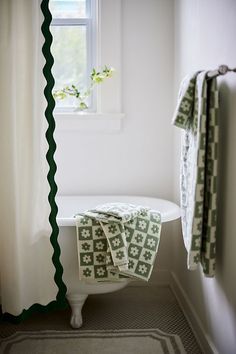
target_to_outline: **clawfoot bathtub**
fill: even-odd
[[[125,279],[120,282],[113,282],[91,283],[84,281],[80,281],[78,278],[78,262],[76,236],[75,220],[73,216],[77,213],[93,208],[97,205],[105,203],[114,202],[130,203],[138,205],[148,206],[152,209],[160,212],[162,217],[162,222],[168,222],[180,217],[180,211],[177,205],[169,201],[161,199],[139,196],[58,196],[56,200],[58,207],[58,214],[57,221],[59,228],[59,236],[58,240],[61,248],[61,261],[63,268],[63,280],[67,287],[67,298],[72,310],[71,320],[70,323],[73,328],[79,328],[82,324],[81,310],[85,301],[90,294],[95,294],[113,292],[123,288],[128,284],[130,280]]]

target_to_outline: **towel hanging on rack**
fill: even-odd
[[[207,81],[207,71],[203,72],[198,72],[185,79],[181,86],[180,95],[175,114],[173,124],[180,128],[184,129],[182,139],[181,164],[181,183],[180,190],[181,194],[182,224],[182,228],[185,246],[188,252],[188,256],[187,265],[190,270],[196,269],[199,262],[201,262],[205,276],[213,277],[215,272],[216,242],[216,189],[217,167],[218,125],[217,117],[218,101],[218,94],[216,78]]]

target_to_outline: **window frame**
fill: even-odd
[[[89,83],[89,78],[93,67],[96,67],[97,63],[97,37],[96,33],[98,12],[98,0],[86,0],[86,11],[87,17],[63,18],[52,18],[51,25],[52,27],[56,26],[60,27],[65,26],[86,26],[86,45],[87,69],[86,75],[87,79],[87,86]],[[93,92],[90,97],[89,104],[87,111],[90,112],[97,112],[97,105],[96,92]],[[55,107],[55,113],[71,113],[76,112],[76,106]]]
[[[93,64],[96,68],[100,68],[106,65],[111,66],[115,68],[115,73],[111,80],[108,80],[95,88],[93,97],[95,104],[95,111],[54,111],[54,115],[56,123],[56,128],[58,132],[64,132],[68,133],[73,131],[84,134],[90,133],[103,134],[121,132],[125,113],[123,113],[122,86],[122,0],[94,0],[91,2],[92,10],[95,15],[93,16],[92,29],[93,46],[94,50],[93,57]],[[111,18],[112,13],[112,27],[110,26]]]

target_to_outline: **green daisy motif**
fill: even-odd
[[[89,218],[88,217],[84,217],[80,219],[80,223],[84,225],[88,224]]]
[[[90,277],[92,273],[92,272],[89,268],[85,268],[87,269],[83,270],[83,275],[86,277]]]
[[[90,248],[90,247],[89,243],[83,243],[85,244],[81,244],[83,245],[81,246],[84,251],[88,251]]]
[[[143,256],[146,261],[151,260],[152,256],[152,253],[149,251],[145,251],[144,255]]]
[[[141,215],[142,217],[146,217],[148,215],[146,210],[143,210],[141,213]]]
[[[109,232],[113,234],[117,231],[117,227],[113,224],[108,227]]]
[[[124,252],[123,251],[120,251],[116,252],[116,258],[122,260],[120,259],[124,258]]]
[[[104,255],[100,254],[96,256],[96,261],[99,263],[104,263],[105,259]]]
[[[103,236],[103,230],[100,228],[99,228],[95,230],[95,234],[98,238],[99,237]]]
[[[184,118],[179,116],[178,115],[177,121],[178,123],[183,124],[184,122]]]
[[[134,261],[133,260],[129,260],[128,267],[130,269],[134,268]]]
[[[137,243],[141,243],[143,240],[143,236],[141,234],[137,234],[135,238],[135,239]]]
[[[151,229],[153,233],[158,233],[159,229],[160,228],[156,225],[152,225],[152,228]]]

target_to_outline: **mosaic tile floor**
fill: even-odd
[[[203,354],[184,315],[176,300],[174,295],[168,286],[159,286],[149,285],[147,286],[131,286],[114,293],[89,296],[83,308],[83,315],[84,323],[80,330],[125,329],[139,329],[158,328],[165,332],[179,335],[188,354]],[[69,319],[70,321],[70,310],[57,311],[46,314],[36,314],[19,325],[0,322],[0,337],[6,337],[17,331],[56,330],[70,330]]]

